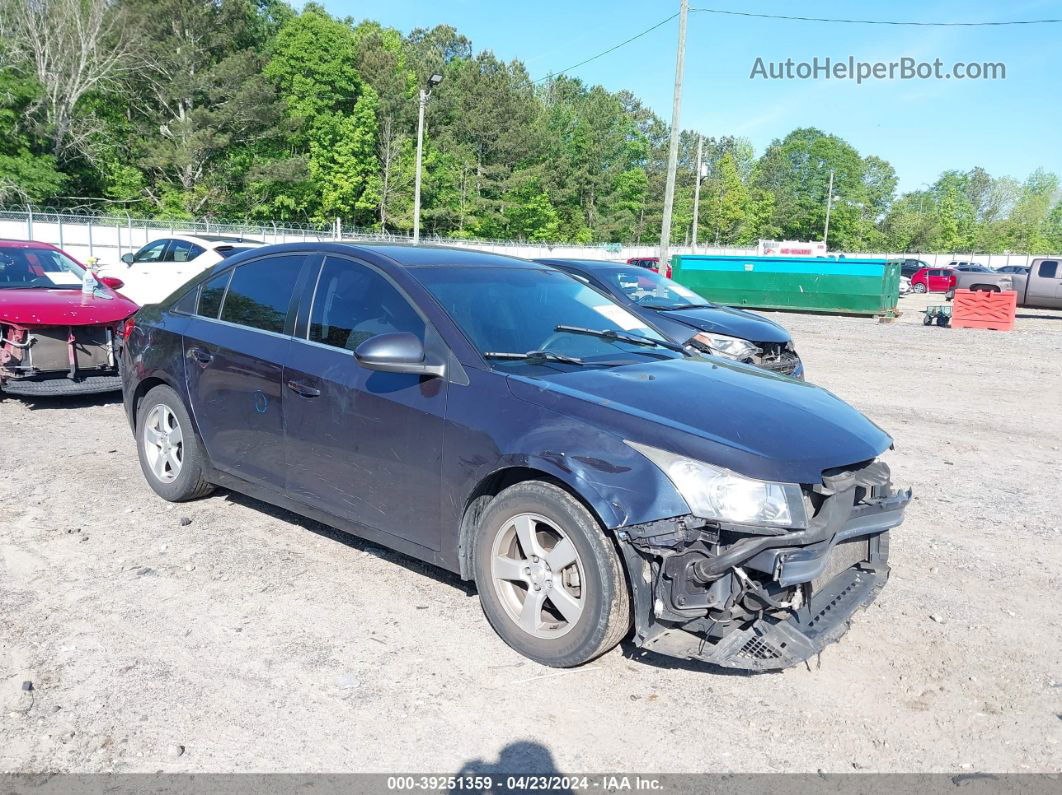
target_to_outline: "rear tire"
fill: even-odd
[[[627,633],[631,625],[631,602],[627,583],[616,547],[584,505],[560,487],[540,481],[524,481],[503,491],[491,502],[478,523],[474,545],[474,573],[483,611],[492,627],[512,649],[546,666],[569,667],[581,665],[612,649]]]
[[[145,478],[153,490],[161,497],[172,502],[183,502],[207,496],[215,487],[202,477],[206,466],[206,457],[193,428],[188,412],[176,392],[170,386],[160,385],[151,389],[142,399],[137,411],[136,436],[138,455]]]

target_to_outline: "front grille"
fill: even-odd
[[[837,576],[856,564],[869,561],[870,555],[869,545],[871,540],[867,537],[862,537],[840,542],[830,550],[825,569],[812,583],[812,592],[815,593],[824,587]]]

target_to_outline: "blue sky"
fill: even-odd
[[[682,125],[709,135],[745,135],[760,154],[770,142],[797,127],[814,126],[843,137],[863,154],[875,154],[893,163],[903,190],[917,190],[947,168],[965,170],[980,164],[993,174],[1024,178],[1038,166],[1062,174],[1062,103],[1058,102],[1062,80],[1062,24],[987,28],[923,28],[820,24],[690,13]],[[469,36],[476,51],[488,49],[505,60],[520,58],[535,78],[568,67],[655,24],[678,10],[678,0],[394,0],[383,3],[328,0],[323,4],[335,15],[374,19],[403,31],[447,23]],[[1062,17],[1062,2],[964,0],[869,2],[755,0],[741,3],[723,0],[691,0],[691,6],[794,15],[928,21],[981,21]],[[854,82],[833,80],[764,81],[748,79],[757,55],[768,61],[854,58],[863,61],[887,61],[909,56],[923,62],[941,58],[947,70],[956,61],[1005,62],[1007,79],[994,81],[955,80]],[[670,119],[678,19],[623,48],[569,73],[589,83],[633,91],[666,120]]]

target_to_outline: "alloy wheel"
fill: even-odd
[[[184,454],[183,433],[175,413],[167,406],[159,403],[148,413],[144,428],[143,445],[149,467],[156,478],[163,483],[173,482],[180,475]]]
[[[494,590],[510,619],[525,632],[533,637],[552,640],[567,634],[576,624],[583,612],[586,598],[584,569],[579,553],[567,534],[552,521],[538,514],[521,513],[506,521],[496,534],[491,555],[491,579]]]

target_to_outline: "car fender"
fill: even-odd
[[[650,461],[618,437],[583,423],[549,411],[551,416],[514,441],[512,448],[498,459],[494,472],[512,468],[527,468],[541,471],[557,479],[588,504],[606,528],[615,529],[629,525],[687,514],[690,510],[668,478]]]

